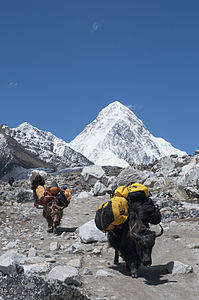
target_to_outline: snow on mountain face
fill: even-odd
[[[20,125],[16,128],[10,129],[9,135],[15,139],[15,140],[29,151],[40,158],[42,160],[50,163],[60,169],[68,167],[74,167],[88,165],[92,163],[81,154],[70,148],[69,144],[53,135],[52,133],[40,130],[26,122]]]
[[[9,135],[10,129],[1,125],[0,128],[0,178],[7,178],[5,179],[6,181],[9,177],[11,172],[14,172],[15,169],[44,168],[53,168],[53,165],[49,164],[46,162],[39,159],[39,158],[32,154],[21,145],[14,139]]]
[[[163,139],[154,137],[146,128],[141,120],[137,118],[133,112],[119,102],[115,101],[102,110],[94,121],[85,127],[85,129],[69,144],[73,149],[81,153],[95,163],[101,165],[114,165],[122,167],[126,167],[131,163],[142,164],[140,163],[147,164],[152,162],[159,158],[173,154],[180,156],[186,155],[186,153],[175,148]]]
[[[12,157],[11,152],[9,148],[6,140],[3,134],[0,131],[0,176],[2,171],[2,170],[6,169],[7,166]]]

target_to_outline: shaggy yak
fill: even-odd
[[[45,206],[44,205],[43,212],[43,217],[46,218],[48,225],[49,229],[51,229],[53,233],[57,233],[57,231],[56,227],[59,226],[63,215],[63,211],[64,207],[62,205],[62,207],[58,205],[58,201],[55,199],[52,200],[52,201]]]
[[[49,229],[51,229],[53,233],[56,233],[57,231],[56,227],[59,226],[63,215],[63,210],[69,203],[69,201],[64,205],[59,204],[61,203],[59,199],[58,199],[50,193],[48,189],[44,187],[45,183],[45,182],[44,178],[39,174],[35,174],[37,175],[30,177],[31,183],[31,188],[33,191],[34,204],[37,208],[39,204],[43,206],[43,217],[46,218],[48,225]],[[40,195],[39,193],[41,193],[41,197]]]
[[[147,210],[147,203],[142,208],[142,204],[140,201],[131,203],[129,203],[129,216],[126,222],[119,226],[116,226],[113,230],[108,232],[108,239],[110,246],[114,248],[115,252],[114,263],[117,264],[119,263],[119,253],[126,263],[126,266],[130,271],[133,278],[138,278],[137,271],[140,265],[149,266],[152,264],[152,260],[151,256],[153,247],[155,243],[155,239],[163,234],[163,227],[159,224],[161,230],[159,234],[157,234],[153,231],[149,230],[149,226],[148,222],[152,222],[153,224],[157,224],[161,221],[161,216],[158,208],[154,206],[151,199],[148,203],[151,208],[149,206]]]

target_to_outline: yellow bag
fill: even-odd
[[[95,221],[97,228],[104,232],[114,229],[116,225],[117,226],[123,223],[127,220],[129,214],[128,213],[128,205],[127,200],[123,197],[119,197],[115,196],[108,201],[100,205],[96,212]]]
[[[138,183],[134,183],[128,186],[121,186],[116,189],[113,193],[113,195],[120,197],[124,197],[125,198],[129,197],[131,201],[132,200],[140,200],[145,199],[149,197],[150,193],[148,189],[145,185]]]
[[[42,200],[40,199],[45,196],[44,195],[45,190],[44,186],[39,185],[36,189],[36,193],[38,200]]]

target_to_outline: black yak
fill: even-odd
[[[151,200],[143,206],[140,201],[134,201],[129,204],[129,216],[126,222],[125,222],[119,226],[117,226],[112,230],[108,232],[108,239],[110,246],[114,248],[115,252],[114,263],[117,264],[119,263],[119,252],[122,257],[126,263],[126,267],[130,269],[132,277],[137,277],[137,271],[140,265],[150,266],[152,264],[152,260],[151,256],[153,247],[155,243],[155,239],[163,234],[163,229],[161,225],[159,225],[161,228],[161,232],[157,234],[153,231],[149,230],[149,222],[156,224],[160,223],[161,217],[159,209],[155,206]]]

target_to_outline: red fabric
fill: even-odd
[[[44,193],[44,196],[42,197],[38,200],[38,204],[46,207],[48,203],[52,201],[54,198],[54,197],[47,189]]]

